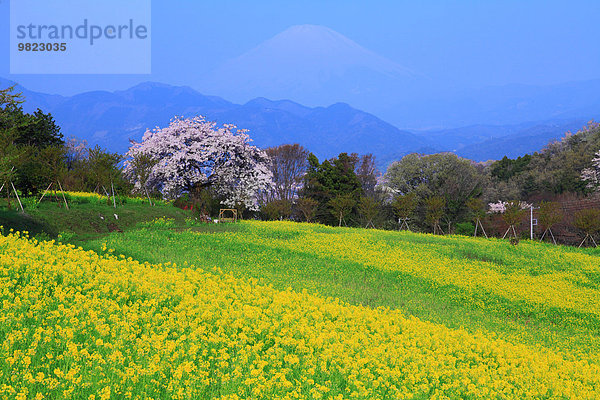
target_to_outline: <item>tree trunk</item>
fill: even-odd
[[[7,205],[9,210],[11,209],[10,194],[10,188],[9,190],[8,185],[5,185],[7,190]]]
[[[145,191],[149,201],[151,207],[152,205],[153,207],[152,201],[150,197],[146,186],[144,186]]]

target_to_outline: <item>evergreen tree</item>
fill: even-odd
[[[339,218],[334,217],[333,205],[339,203],[339,201],[332,202],[332,200],[340,197],[344,197],[344,205],[348,204],[352,201],[352,205],[350,212],[344,214],[344,219],[353,220],[356,215],[355,205],[358,203],[362,194],[362,188],[361,183],[355,172],[356,158],[348,155],[347,153],[342,153],[336,158],[330,160],[326,160],[320,163],[315,155],[311,153],[308,158],[308,169],[302,194],[305,197],[311,198],[317,202],[316,218],[320,223],[335,224],[339,224]]]

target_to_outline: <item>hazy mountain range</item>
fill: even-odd
[[[382,167],[410,152],[431,153],[441,151],[454,151],[459,155],[479,161],[498,159],[506,155],[514,157],[540,149],[551,140],[562,137],[567,130],[575,131],[586,123],[587,119],[551,120],[500,126],[478,125],[450,129],[413,132],[402,130],[368,113],[355,109],[344,103],[337,103],[327,107],[309,107],[287,100],[274,101],[259,97],[243,104],[236,104],[215,96],[206,96],[188,87],[179,87],[156,83],[144,83],[123,91],[112,92],[96,91],[68,97],[38,93],[19,87],[26,97],[25,109],[31,112],[38,107],[54,116],[66,137],[73,136],[84,139],[91,145],[99,145],[113,151],[126,152],[130,140],[139,140],[146,129],[158,126],[166,126],[174,115],[190,116],[199,114],[219,123],[232,123],[249,130],[255,144],[264,147],[287,143],[300,143],[316,154],[320,159],[332,157],[342,152],[374,153]],[[0,79],[0,87],[9,86],[12,82]]]
[[[425,142],[415,134],[401,130],[370,114],[352,108],[346,104],[337,103],[327,107],[310,108],[291,101],[271,101],[260,97],[241,105],[232,103],[218,97],[203,95],[187,87],[177,87],[155,83],[144,83],[124,91],[110,92],[97,91],[66,97],[36,93],[20,87],[26,98],[25,109],[30,112],[39,107],[52,114],[60,126],[65,136],[74,136],[87,140],[90,145],[99,145],[113,151],[124,152],[128,148],[130,139],[139,141],[145,129],[167,125],[173,116],[205,115],[207,119],[221,123],[232,123],[249,130],[254,143],[262,148],[285,143],[301,143],[321,158],[331,157],[344,151],[349,152],[384,154],[394,153],[400,156],[408,152],[421,149]],[[9,86],[10,82],[0,80],[0,86]]]
[[[204,93],[214,94],[239,103],[244,103],[259,96],[274,99],[288,99],[310,106],[321,106],[341,102],[374,115],[402,129],[439,129],[480,124],[497,125],[514,125],[529,121],[540,121],[590,118],[600,111],[600,80],[565,83],[551,86],[511,85],[470,89],[455,87],[452,81],[442,81],[421,74],[365,48],[337,32],[323,26],[300,25],[291,27],[242,54],[226,62],[196,82],[194,87]],[[445,62],[440,54],[440,63]]]
[[[454,151],[459,155],[479,161],[517,156],[539,150],[550,141],[562,137],[566,131],[575,131],[600,114],[600,80],[541,87],[518,85],[457,91],[379,55],[326,27],[310,25],[293,26],[223,65],[201,79],[202,93],[214,93],[224,97],[206,95],[189,87],[147,82],[119,92],[93,91],[68,97],[34,92],[21,87],[27,99],[26,110],[39,108],[54,115],[65,136],[76,136],[113,151],[126,152],[130,139],[139,140],[146,129],[167,125],[173,116],[203,115],[219,123],[233,123],[248,130],[256,145],[265,147],[286,143],[301,143],[321,159],[332,157],[342,152],[374,153],[382,167],[410,152]],[[11,82],[0,79],[0,87],[7,87]]]

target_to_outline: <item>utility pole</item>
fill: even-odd
[[[539,209],[539,207],[534,207],[533,204],[531,204],[530,209],[530,240],[533,240],[533,234],[534,236],[533,228],[534,230],[534,225],[537,225],[537,219],[534,220],[533,215],[533,210],[535,209]]]

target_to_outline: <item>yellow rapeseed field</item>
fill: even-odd
[[[597,257],[579,253],[571,252],[566,260],[564,249],[560,247],[539,249],[538,244],[523,242],[519,247],[524,250],[538,251],[539,264],[544,266],[543,273],[531,274],[531,260],[512,260],[511,265],[499,266],[487,260],[461,258],[459,262],[448,254],[441,252],[439,243],[419,243],[417,247],[413,244],[402,247],[402,242],[386,242],[373,237],[379,232],[353,229],[338,230],[332,235],[335,228],[322,227],[318,230],[300,230],[291,222],[271,222],[267,224],[247,221],[253,233],[245,238],[247,242],[299,251],[309,251],[319,254],[372,266],[382,270],[400,271],[441,284],[450,284],[477,293],[482,291],[514,301],[519,301],[547,308],[600,317],[600,292],[590,279],[589,274],[600,274],[600,263]],[[470,245],[474,248],[481,248],[486,245],[479,239],[460,237],[460,242],[465,246]],[[283,235],[278,239],[260,232],[273,231],[295,233],[297,235]],[[489,253],[497,252],[498,248],[491,248]],[[490,247],[494,246],[495,241],[488,241]],[[433,235],[419,235],[424,237]]]
[[[149,399],[250,398],[261,399],[330,398],[334,399],[553,398],[600,399],[600,367],[590,361],[571,359],[546,348],[521,345],[404,316],[401,311],[350,305],[334,299],[260,285],[253,279],[239,280],[217,269],[207,271],[188,265],[142,263],[122,256],[103,256],[68,245],[37,241],[14,234],[0,237],[0,339],[0,399]],[[407,250],[406,257],[385,261],[375,255],[367,241],[347,244],[340,250],[328,245],[318,249],[341,256],[369,258],[387,268],[410,268],[411,252]],[[550,296],[547,304],[598,313],[598,298],[588,298],[584,287],[570,296]],[[417,260],[439,271],[414,273],[441,274],[461,285],[468,285],[460,275],[477,264],[454,266],[459,273],[447,274],[449,266],[434,256]],[[542,301],[534,290],[528,293],[516,278],[510,292],[532,301]],[[566,282],[539,281],[552,291],[565,289]],[[322,246],[317,232],[304,238],[307,246]],[[494,279],[493,271],[484,271],[492,276],[491,283],[475,282],[492,290],[503,282]],[[288,246],[300,246],[293,239]]]
[[[107,192],[103,194],[92,192],[64,191],[57,191],[58,196],[64,195],[69,201],[82,202],[86,202],[94,204],[112,201],[112,194]],[[120,196],[119,193],[115,193],[116,198],[115,201],[119,203],[123,201],[130,203],[148,203],[148,198],[139,196],[135,197],[130,195],[126,196]],[[154,199],[152,203],[163,204],[169,203],[167,201]]]

